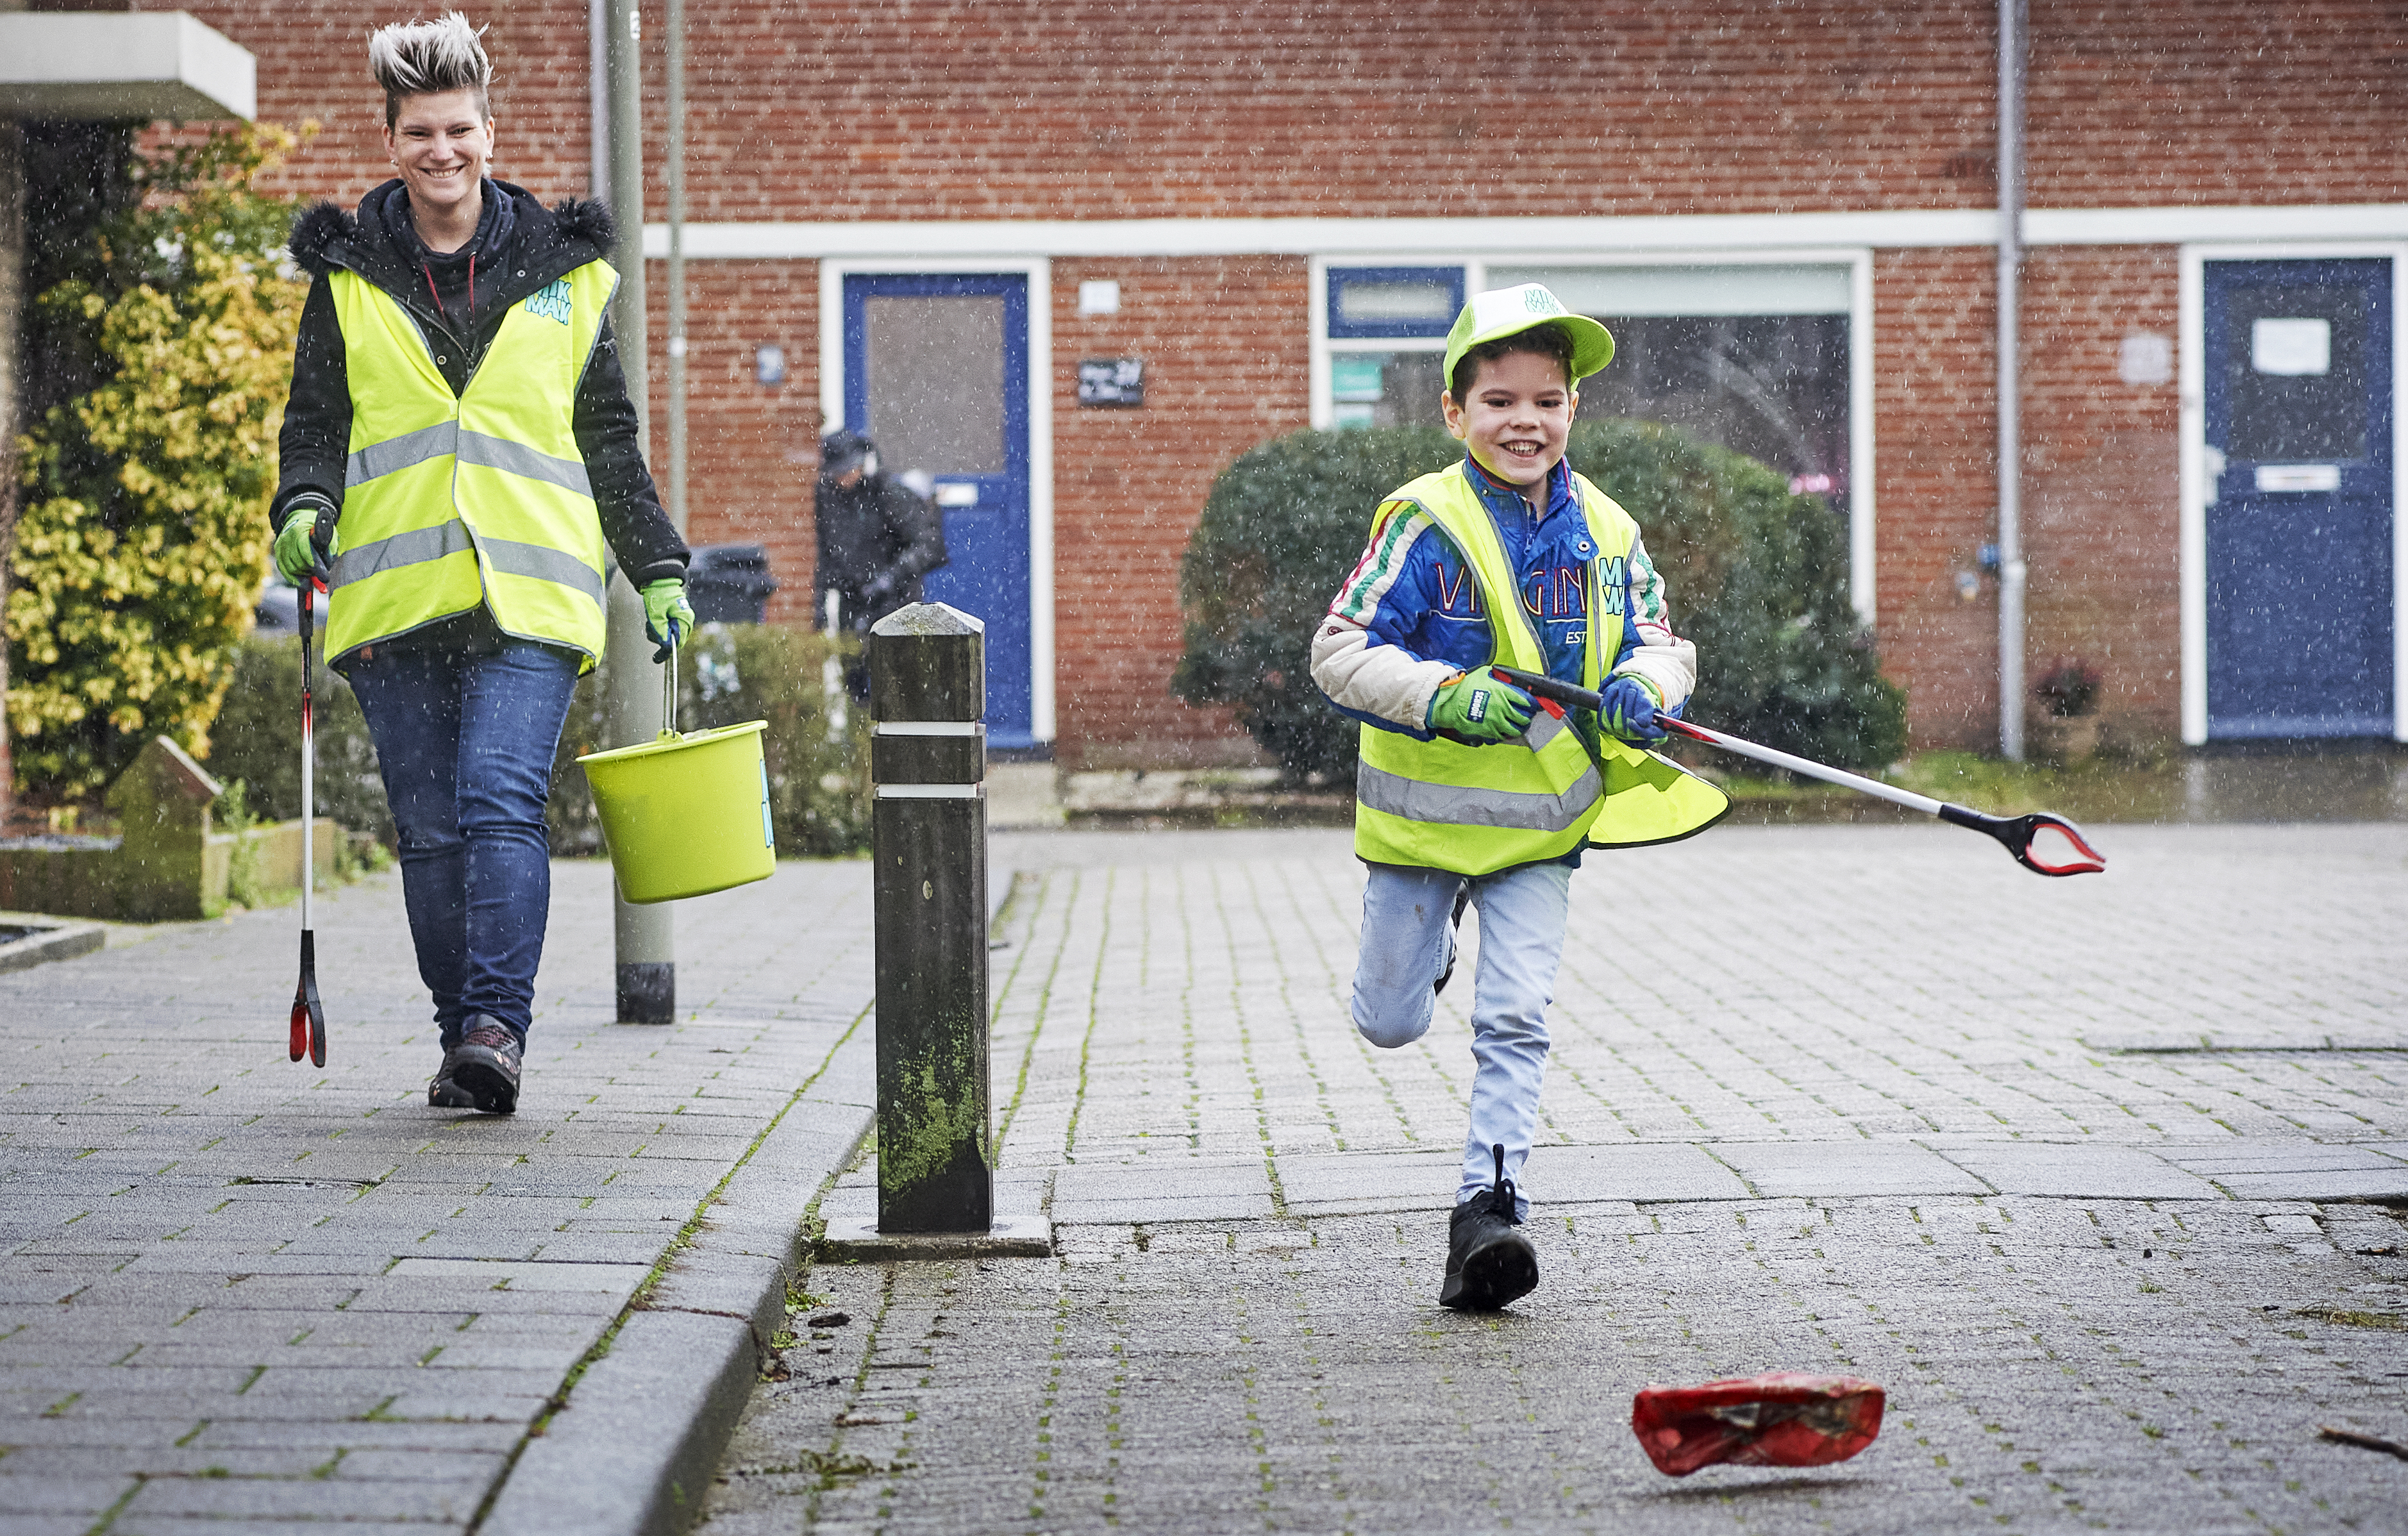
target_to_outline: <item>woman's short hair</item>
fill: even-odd
[[[473,28],[464,15],[453,9],[435,21],[389,24],[370,34],[368,47],[370,66],[386,94],[388,130],[396,124],[401,99],[406,96],[468,90],[475,93],[480,118],[490,118],[491,65],[480,40],[482,29]]]

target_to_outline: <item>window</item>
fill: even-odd
[[[1328,334],[1335,338],[1444,338],[1465,299],[1464,272],[1460,266],[1441,267],[1334,267],[1328,270]]]
[[[1443,352],[1435,350],[1403,352],[1350,352],[1334,354],[1331,360],[1332,424],[1340,429],[1372,426],[1444,424],[1440,396],[1445,386],[1442,375]]]
[[[1582,414],[1661,422],[1770,465],[1799,493],[1820,495],[1847,523],[1853,604],[1868,624],[1875,614],[1870,326],[1870,251],[1813,249],[1698,254],[1488,257],[1428,254],[1316,259],[1312,422],[1336,429],[1440,423],[1444,337],[1468,294],[1536,281],[1547,284],[1570,309],[1603,321],[1617,340],[1614,361],[1582,386]],[[2283,357],[2311,352],[2303,332],[2274,337]]]
[[[1759,460],[1786,474],[1798,490],[1828,495],[1836,508],[1849,505],[1851,440],[1850,269],[1841,265],[1761,265],[1572,267],[1489,266],[1484,286],[1493,288],[1535,281],[1546,283],[1569,308],[1604,322],[1616,339],[1613,364],[1582,386],[1583,412],[1663,422]]]
[[[1444,339],[1466,297],[1466,268],[1461,266],[1331,266],[1327,272],[1329,424],[1338,429],[1443,423],[1440,402]]]

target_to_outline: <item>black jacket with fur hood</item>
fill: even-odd
[[[510,308],[581,265],[608,256],[613,230],[610,214],[600,202],[570,200],[551,208],[516,185],[489,179],[486,192],[511,200],[505,219],[486,221],[503,237],[477,252],[473,336],[436,301],[435,275],[413,237],[396,238],[387,202],[406,196],[397,179],[368,192],[354,216],[329,203],[315,204],[296,218],[290,247],[294,262],[317,280],[347,268],[391,294],[428,336],[440,370],[456,393],[463,391]],[[594,355],[580,383],[572,420],[607,542],[635,583],[684,576],[690,552],[665,513],[638,448],[637,414],[627,394],[612,327],[606,317]],[[314,280],[299,325],[292,394],[280,435],[280,478],[270,517],[279,527],[294,499],[314,494],[339,509],[342,505],[352,413],[344,344],[328,282]]]

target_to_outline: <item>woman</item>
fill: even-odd
[[[301,322],[273,516],[278,567],[297,582],[314,573],[329,584],[325,653],[351,683],[366,716],[395,821],[408,921],[444,1052],[428,1103],[501,1114],[514,1112],[550,897],[545,808],[550,772],[576,681],[603,652],[606,547],[642,595],[657,661],[694,617],[683,593],[688,549],[663,511],[643,461],[607,309],[618,278],[606,260],[611,220],[600,205],[570,201],[549,210],[524,190],[486,177],[495,137],[488,100],[491,68],[475,29],[456,11],[431,22],[389,25],[370,36],[368,60],[386,98],[385,145],[399,175],[364,196],[355,216],[321,203],[295,222],[292,254],[314,279]]]

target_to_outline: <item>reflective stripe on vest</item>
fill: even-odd
[[[1398,732],[1363,726],[1357,779],[1356,853],[1371,862],[1432,867],[1474,876],[1566,855],[1587,841],[1616,845],[1669,840],[1712,825],[1728,807],[1721,793],[1667,761],[1605,737],[1595,756],[1560,714],[1542,703],[1520,739],[1478,748],[1441,739],[1423,742]],[[1543,651],[1526,615],[1489,512],[1459,466],[1400,488],[1382,509],[1373,534],[1418,512],[1438,524],[1469,566],[1492,635],[1492,661],[1544,672]],[[1573,476],[1598,552],[1584,583],[1588,608],[1582,684],[1597,688],[1604,659],[1619,654],[1626,615],[1600,584],[1605,562],[1627,557],[1638,530],[1627,513],[1583,477]]]
[[[566,487],[588,497],[593,494],[582,460],[557,459],[518,443],[461,428],[456,422],[445,422],[354,452],[347,461],[346,490],[435,458],[455,455],[461,463],[480,465]]]
[[[353,415],[327,620],[327,653],[335,657],[482,605],[505,633],[580,650],[589,668],[603,648],[606,550],[591,484],[574,432],[575,399],[618,279],[608,264],[595,261],[509,309],[463,393],[455,397],[430,351],[430,339],[400,302],[355,274],[337,270],[329,280],[344,340]]]

